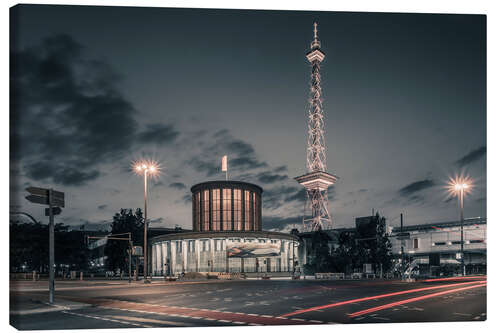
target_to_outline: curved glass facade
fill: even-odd
[[[262,189],[255,185],[249,183],[230,181],[217,181],[198,184],[192,187],[193,231],[261,231],[261,199]]]

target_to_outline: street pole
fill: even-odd
[[[131,233],[129,233],[129,264],[129,268],[128,266],[129,272],[129,283],[131,283],[131,278],[132,280],[131,273],[131,267],[132,265],[131,260],[132,246]]]
[[[143,248],[144,256],[144,283],[147,283],[148,266],[147,257],[147,233],[148,229],[147,222],[147,173],[148,169],[144,170],[144,250]]]
[[[465,272],[464,255],[464,248],[463,229],[464,218],[463,199],[463,185],[460,190],[460,195],[459,199],[460,203],[460,211],[461,231],[461,266],[462,276],[465,276]]]
[[[401,261],[402,273],[402,277],[404,280],[404,252],[403,239],[401,239]],[[403,215],[401,212],[400,217],[400,233],[404,232],[403,231]]]
[[[52,189],[49,189],[49,247],[49,303],[52,304],[54,303],[54,291],[55,287],[54,280],[54,251],[54,219],[52,201],[52,195],[53,197]]]

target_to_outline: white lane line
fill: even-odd
[[[465,313],[461,313],[455,312],[453,314],[461,316],[466,316],[468,317],[473,315],[471,314]]]
[[[300,321],[307,321],[305,319],[299,318],[291,318],[291,320]]]
[[[315,320],[309,320],[309,322],[318,323],[323,323],[323,321]]]
[[[79,316],[98,320],[115,322],[126,325],[130,325],[135,326],[146,328],[152,328],[153,326],[146,325],[140,324],[124,321],[120,321],[107,318],[100,317],[96,316],[93,316],[82,314],[66,311],[60,311],[63,313]]]
[[[247,323],[244,322],[235,321],[232,323],[236,324],[240,324],[243,325]]]
[[[273,318],[273,316],[269,315],[259,315],[262,317],[269,318]]]
[[[222,320],[217,320],[218,322],[231,323],[231,321],[227,320],[220,319]]]

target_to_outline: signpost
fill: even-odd
[[[48,209],[45,209],[45,215],[49,217],[49,303],[54,304],[54,292],[55,288],[54,281],[54,243],[54,215],[57,215],[61,213],[60,207],[65,207],[64,197],[64,193],[50,189],[46,189],[37,187],[29,187],[25,190],[31,194],[25,197],[28,201],[39,204],[48,205]]]

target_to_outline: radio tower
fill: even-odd
[[[326,146],[324,136],[325,132],[324,127],[324,114],[322,104],[322,97],[320,69],[320,65],[325,57],[325,53],[320,49],[321,45],[317,33],[317,23],[314,23],[314,39],[310,46],[311,50],[305,56],[312,66],[308,119],[307,164],[307,173],[294,179],[306,188],[306,202],[304,208],[303,227],[305,231],[315,231],[321,229],[328,229],[332,228],[332,222],[328,207],[328,187],[334,184],[338,178],[337,176],[327,173],[326,158]]]

